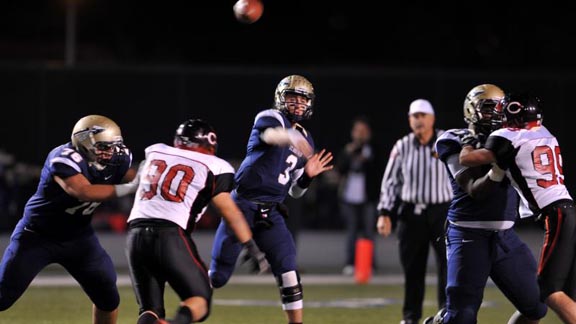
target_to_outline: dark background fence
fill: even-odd
[[[246,142],[255,113],[271,106],[276,85],[281,78],[289,74],[301,74],[309,78],[315,86],[317,96],[314,117],[304,125],[313,133],[318,147],[336,151],[348,140],[351,117],[360,114],[368,115],[374,123],[376,144],[387,152],[398,137],[408,132],[407,111],[409,103],[416,98],[428,98],[437,112],[437,126],[441,128],[465,127],[462,117],[462,105],[465,95],[473,86],[483,83],[494,83],[509,91],[531,90],[543,98],[545,124],[557,135],[563,148],[568,185],[572,186],[570,165],[576,158],[570,142],[572,121],[570,115],[571,101],[576,84],[576,74],[571,70],[506,71],[426,69],[399,69],[379,67],[354,67],[350,66],[282,68],[255,66],[147,67],[124,68],[102,67],[52,68],[48,66],[0,67],[0,104],[4,113],[0,134],[3,140],[0,147],[16,155],[19,160],[31,163],[41,163],[51,148],[68,140],[74,123],[83,116],[89,114],[103,114],[113,119],[121,126],[125,141],[133,151],[136,160],[143,158],[143,148],[158,141],[170,143],[177,125],[188,117],[203,117],[215,126],[220,137],[219,155],[226,159],[235,159],[243,157]]]
[[[271,106],[276,85],[281,78],[289,74],[303,74],[315,84],[317,97],[314,115],[305,125],[313,134],[318,148],[326,148],[336,153],[348,140],[351,119],[360,113],[370,117],[374,126],[374,139],[382,154],[387,155],[396,140],[408,132],[407,112],[409,103],[416,98],[427,98],[433,103],[437,116],[437,126],[445,129],[465,126],[462,116],[462,103],[467,92],[478,83],[494,83],[509,91],[531,90],[543,98],[545,123],[560,140],[566,183],[573,193],[576,183],[575,168],[576,158],[572,140],[571,100],[576,81],[574,71],[563,69],[482,70],[444,69],[437,68],[419,69],[354,66],[348,65],[326,66],[275,67],[254,65],[150,66],[135,67],[103,66],[54,67],[43,65],[15,65],[0,67],[0,103],[3,112],[0,148],[16,157],[17,162],[40,166],[50,149],[69,140],[73,124],[86,114],[103,114],[113,119],[121,126],[126,144],[132,149],[136,161],[142,160],[145,146],[159,142],[171,143],[176,126],[186,118],[201,117],[211,122],[218,131],[220,141],[219,155],[234,163],[243,157],[246,143],[255,114],[260,110]],[[336,228],[341,224],[335,220],[335,184],[324,178],[303,201],[303,207],[313,216],[304,218],[301,225],[308,228]],[[20,206],[36,188],[32,177],[27,182],[25,171],[18,174],[22,186],[16,196]],[[0,228],[10,229],[20,213],[12,209],[13,220],[0,222]],[[128,209],[125,203],[111,208]]]

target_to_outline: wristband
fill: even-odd
[[[252,237],[251,239],[246,242],[243,243],[243,245],[247,250],[249,254],[253,256],[254,256],[261,252],[260,251],[257,245],[253,239]]]
[[[133,193],[137,190],[138,184],[130,183],[126,183],[124,184],[114,185],[114,187],[115,193],[117,197],[122,197]]]
[[[310,177],[304,172],[302,176],[297,180],[297,182],[300,187],[300,188],[305,189],[309,187],[313,179],[314,178]]]
[[[254,238],[250,238],[249,240],[243,243],[242,243],[244,247],[247,247],[245,248],[250,249],[254,247],[255,246],[257,246],[254,240],[252,239]]]
[[[502,182],[506,174],[507,173],[496,165],[495,165],[488,171],[488,175],[489,179],[495,182]]]

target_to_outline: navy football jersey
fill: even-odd
[[[516,193],[510,184],[510,182],[506,179],[496,188],[490,192],[488,197],[484,200],[480,201],[475,200],[468,195],[465,190],[461,188],[455,180],[456,176],[468,168],[459,164],[459,154],[461,150],[461,139],[466,133],[471,132],[467,129],[451,129],[442,134],[437,140],[435,144],[438,155],[440,159],[446,166],[453,190],[454,196],[449,209],[448,218],[451,222],[457,223],[466,222],[470,222],[474,224],[472,227],[478,227],[483,228],[481,222],[496,222],[509,221],[513,222],[517,219],[519,199]],[[491,166],[484,166],[486,173]],[[506,228],[512,224],[507,222]]]
[[[81,201],[67,194],[58,183],[54,180],[54,176],[65,178],[81,173],[93,184],[119,184],[131,165],[132,157],[130,152],[126,147],[125,152],[113,166],[109,165],[103,170],[99,171],[90,165],[74,147],[70,142],[53,149],[48,155],[43,166],[37,190],[33,196],[26,203],[23,217],[18,225],[18,230],[27,229],[53,238],[63,240],[76,237],[83,234],[92,232],[91,221],[94,210],[101,202],[87,202]]]
[[[306,160],[298,150],[291,146],[280,146],[270,145],[262,141],[260,136],[266,128],[275,127],[291,128],[292,124],[285,116],[275,109],[269,109],[261,112],[256,116],[247,147],[247,153],[236,174],[235,178],[238,194],[244,198],[249,200],[263,202],[283,202],[291,185],[302,173]],[[296,129],[301,132],[308,141],[311,147],[315,148],[311,135],[300,125],[296,124]]]

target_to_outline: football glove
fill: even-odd
[[[257,266],[257,273],[260,274],[268,272],[270,267],[265,257],[265,255],[258,247],[254,240],[252,239],[243,244],[246,252],[245,258],[244,256],[243,261],[249,261],[255,266]]]
[[[469,133],[465,135],[460,139],[461,145],[462,147],[465,146],[469,145],[475,148],[478,146],[479,142],[478,137],[476,134],[472,133]]]

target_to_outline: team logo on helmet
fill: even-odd
[[[473,126],[475,133],[487,135],[494,130],[500,128],[502,124],[502,112],[501,101],[505,96],[504,92],[497,86],[490,84],[483,84],[477,86],[470,90],[465,99],[463,109],[465,122],[469,124],[472,128]]]
[[[204,153],[215,154],[217,147],[217,135],[213,127],[206,122],[200,119],[190,119],[179,125],[174,138],[174,142],[175,146],[180,148],[197,151]]]
[[[90,164],[98,170],[102,170],[109,165],[115,165],[121,162],[120,157],[126,154],[129,154],[128,150],[124,144],[120,129],[114,121],[104,116],[98,115],[90,115],[82,118],[76,123],[72,131],[71,140],[72,144]]]

